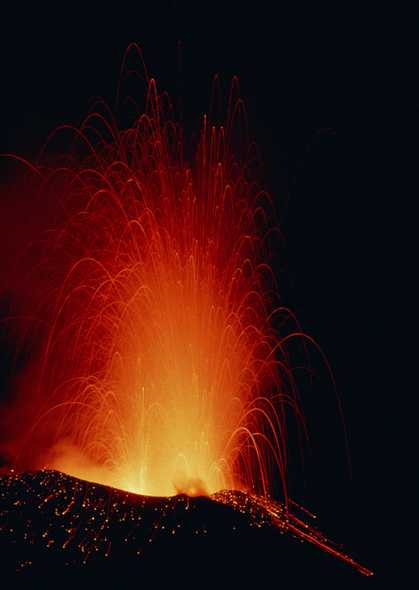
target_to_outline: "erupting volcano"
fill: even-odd
[[[64,224],[47,235],[36,271],[43,274],[47,287],[38,311],[46,328],[34,396],[38,404],[29,428],[20,435],[15,465],[44,471],[25,475],[8,474],[1,479],[3,523],[25,504],[21,488],[31,487],[43,508],[60,517],[73,518],[65,536],[55,535],[50,522],[46,537],[65,551],[73,544],[80,548],[96,542],[107,556],[112,550],[107,524],[111,517],[100,492],[86,492],[91,481],[93,490],[119,489],[111,493],[131,506],[130,517],[136,522],[135,494],[161,497],[147,500],[158,511],[163,500],[165,514],[190,496],[209,496],[210,500],[249,516],[250,525],[275,527],[333,554],[368,576],[371,572],[351,559],[305,521],[309,516],[288,497],[287,484],[289,429],[305,438],[306,426],[290,351],[295,341],[304,355],[307,346],[316,344],[302,332],[292,312],[280,304],[278,281],[270,265],[279,233],[273,200],[263,187],[257,148],[248,138],[245,108],[239,95],[237,79],[232,84],[224,125],[204,115],[196,141],[188,139],[167,94],[159,94],[155,80],[146,76],[145,106],[128,129],[121,130],[102,102],[71,135],[71,145],[60,160],[45,157],[36,166],[28,165],[28,173],[41,194],[54,195],[66,211]],[[91,509],[107,526],[95,528],[94,542],[75,533],[79,517]],[[47,142],[50,146],[69,127],[57,129]],[[0,528],[9,535],[9,525]]]

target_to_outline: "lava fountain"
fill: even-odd
[[[279,477],[286,499],[286,405],[298,416],[299,406],[285,347],[292,334],[278,335],[272,327],[272,315],[290,316],[287,309],[275,307],[276,286],[269,262],[268,244],[276,230],[270,197],[258,184],[255,147],[244,136],[245,114],[236,79],[232,85],[226,124],[216,127],[205,115],[193,158],[187,159],[182,129],[170,115],[172,108],[166,95],[159,95],[154,79],[148,79],[145,109],[128,130],[119,131],[113,119],[94,111],[73,134],[89,152],[76,164],[40,170],[44,179],[43,190],[59,192],[70,213],[64,225],[48,239],[47,265],[56,282],[47,301],[49,329],[43,353],[40,386],[44,405],[31,432],[53,424],[53,439],[44,466],[131,491],[153,495],[169,495],[176,492],[211,493],[224,488],[250,490],[266,496],[272,492],[271,482]]]
[[[237,497],[219,490],[234,490],[247,493],[277,525],[349,562],[365,574],[371,573],[331,546],[328,540],[298,518],[287,495],[287,432],[290,418],[304,437],[305,424],[288,347],[293,339],[304,343],[304,337],[291,311],[280,305],[278,289],[270,263],[278,230],[272,200],[261,184],[257,150],[247,135],[246,115],[236,79],[232,83],[224,126],[215,124],[204,115],[195,145],[185,140],[183,127],[176,120],[169,97],[158,92],[155,80],[146,76],[145,105],[129,128],[121,130],[102,102],[72,134],[72,147],[64,161],[30,167],[41,179],[41,190],[62,202],[66,212],[64,224],[49,233],[40,268],[51,284],[41,306],[46,330],[38,382],[39,411],[26,437],[20,455],[25,456],[40,431],[47,433],[48,447],[37,459],[37,467],[55,469],[76,477],[144,495],[169,496],[182,492],[191,495],[211,495],[216,501],[237,505]],[[53,132],[48,145],[69,129],[64,127]]]

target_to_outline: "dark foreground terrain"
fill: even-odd
[[[209,581],[220,587],[280,587],[286,583],[298,588],[307,584],[334,588],[371,587],[372,578],[365,577],[352,567],[308,542],[302,542],[286,528],[274,523],[267,510],[241,492],[224,492],[212,498],[180,495],[170,498],[159,498],[140,496],[74,478],[55,471],[38,471],[0,477],[0,556],[2,581],[10,581],[10,587],[31,587],[35,583],[62,585],[68,582],[93,581],[95,587],[134,587],[151,588],[165,581],[175,588],[205,587]]]

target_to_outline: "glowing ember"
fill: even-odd
[[[372,573],[334,545],[320,532],[302,520],[303,516],[312,519],[316,518],[293,503],[293,514],[280,503],[240,491],[228,490],[218,492],[209,498],[190,498],[185,495],[170,497],[150,497],[140,496],[73,478],[55,471],[39,471],[34,473],[12,474],[0,478],[0,546],[8,550],[18,545],[18,551],[11,552],[11,559],[16,559],[15,567],[19,571],[34,569],[43,573],[52,563],[77,568],[86,566],[90,568],[105,567],[105,561],[123,548],[124,559],[137,571],[137,563],[143,566],[150,561],[154,550],[176,555],[176,544],[181,548],[192,538],[197,547],[204,537],[213,539],[219,550],[225,542],[226,555],[230,557],[227,547],[232,544],[245,555],[243,544],[250,539],[266,548],[270,540],[276,545],[280,544],[280,534],[288,536],[291,545],[294,539],[313,545],[338,558],[366,576]],[[248,547],[251,559],[255,560],[257,547]]]

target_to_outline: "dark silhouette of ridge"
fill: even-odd
[[[198,587],[210,580],[224,587],[228,583],[263,583],[265,587],[278,587],[287,581],[296,584],[320,582],[327,587],[341,587],[349,581],[349,588],[364,578],[352,568],[308,543],[302,543],[286,531],[274,526],[258,507],[248,503],[247,495],[240,492],[224,492],[230,495],[228,504],[206,497],[189,497],[183,494],[168,498],[142,496],[81,480],[56,471],[37,471],[0,477],[0,557],[3,574],[23,583],[37,579],[62,581],[93,580],[97,586],[120,583],[123,587],[134,582],[136,587],[154,587],[142,584],[145,579],[155,582],[166,581],[177,587]]]

